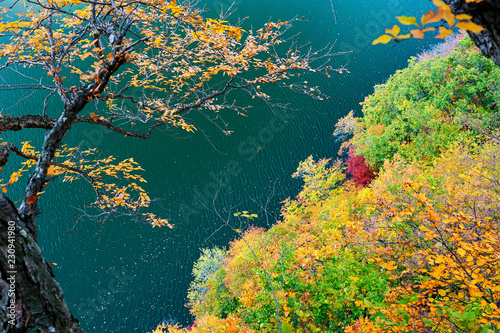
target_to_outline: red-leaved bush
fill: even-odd
[[[367,164],[363,155],[356,155],[353,147],[351,146],[349,149],[348,157],[346,161],[347,165],[347,173],[351,175],[354,182],[358,185],[364,186],[368,185],[375,176],[374,172],[373,172],[368,164]]]

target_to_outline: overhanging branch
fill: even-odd
[[[26,154],[19,149],[11,143],[4,144],[6,145],[0,147],[0,167],[4,166],[7,162],[7,160],[10,154],[10,151],[14,152],[15,154],[25,159],[38,161],[38,157],[32,155]],[[66,165],[66,164],[55,162],[51,162],[51,165],[59,167],[67,170],[73,172],[77,173],[88,178],[93,185],[96,180],[86,172],[80,169]]]
[[[0,133],[3,133],[7,131],[18,131],[27,128],[39,128],[48,130],[53,128],[57,120],[46,116],[36,115],[24,115],[26,116],[14,117],[0,117]]]

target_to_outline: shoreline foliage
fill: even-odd
[[[232,309],[226,314],[193,306],[197,324],[188,329],[177,326],[160,325],[155,332],[389,332],[471,332],[492,333],[500,330],[500,141],[496,103],[499,99],[499,69],[474,48],[466,37],[448,56],[432,58],[418,63],[411,59],[408,68],[395,74],[385,85],[378,86],[363,104],[364,117],[340,120],[339,124],[348,125],[353,137],[344,144],[363,156],[378,175],[366,186],[358,186],[355,179],[347,180],[342,163],[326,160],[314,161],[312,157],[301,163],[294,176],[302,178],[305,184],[297,197],[284,202],[281,220],[268,230],[251,228],[230,244],[218,272],[212,275],[215,282],[204,300],[216,300],[217,308]],[[217,296],[222,282],[225,289]]]

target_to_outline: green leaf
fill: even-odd
[[[433,326],[434,324],[431,320],[423,318],[422,319],[422,320],[425,324],[429,326]]]
[[[286,322],[282,322],[281,325],[282,333],[293,333],[293,326],[289,324],[291,323]]]
[[[463,314],[463,318],[466,320],[475,320],[476,318],[476,314],[473,312],[466,312]]]

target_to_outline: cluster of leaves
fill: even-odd
[[[409,67],[396,73],[384,84],[375,87],[375,93],[366,98],[363,104],[363,118],[353,119],[352,112],[347,117],[352,119],[340,121],[341,126],[348,124],[349,128],[339,132],[350,131],[353,135],[352,140],[344,142],[345,146],[354,145],[357,154],[363,155],[372,169],[378,171],[383,165],[385,159],[391,159],[396,153],[408,161],[426,163],[430,163],[435,157],[455,143],[460,142],[465,144],[469,141],[482,142],[485,138],[484,132],[490,132],[500,125],[497,113],[497,103],[500,98],[500,68],[481,54],[467,37],[462,40],[449,56],[432,58],[418,63],[412,58],[409,63]],[[481,127],[481,131],[476,130],[477,126]]]
[[[144,170],[131,158],[116,163],[116,158],[112,156],[104,158],[94,158],[99,153],[95,148],[83,151],[76,148],[70,148],[64,145],[55,154],[53,164],[47,169],[46,186],[55,178],[62,177],[62,182],[72,182],[80,178],[86,179],[94,189],[96,198],[91,207],[86,207],[89,212],[89,208],[94,207],[99,211],[110,213],[115,213],[120,209],[137,213],[142,209],[149,207],[151,200],[146,191],[136,182],[143,183],[147,181],[138,173]],[[10,175],[9,181],[5,183],[0,178],[0,184],[3,193],[8,193],[8,187],[18,182],[23,175],[32,171],[37,161],[40,157],[40,153],[26,140],[18,153],[27,160],[21,162],[22,167]],[[168,226],[173,227],[167,220],[150,213],[142,213],[138,215],[154,227]],[[39,192],[28,199],[32,203],[38,201],[43,192]],[[8,145],[7,141],[1,144]],[[123,180],[133,180],[129,182]]]
[[[410,30],[410,34],[400,35],[401,29],[398,25],[394,25],[392,29],[385,29],[386,33],[373,41],[373,44],[381,43],[386,44],[392,41],[398,41],[411,38],[423,39],[426,32],[432,32],[438,30],[439,34],[434,37],[443,39],[452,34],[454,29],[460,29],[475,33],[479,33],[485,29],[471,21],[472,16],[465,14],[454,15],[451,10],[451,7],[440,0],[431,0],[436,7],[436,10],[432,9],[423,15],[420,20],[422,25],[417,24],[417,17],[400,16],[396,17],[401,25],[412,26],[416,26],[416,29]],[[464,0],[467,2],[479,3],[484,0]],[[424,26],[434,24],[434,26]]]
[[[370,167],[366,162],[363,155],[356,155],[354,148],[351,146],[348,153],[348,157],[346,161],[347,167],[347,173],[351,175],[353,180],[357,185],[364,186],[368,185],[375,176],[374,172],[372,171]]]
[[[500,328],[500,190],[500,139],[487,122],[474,124],[485,136],[480,143],[475,139],[476,133],[471,131],[459,144],[455,139],[442,146],[441,154],[430,155],[427,164],[395,153],[386,157],[376,178],[366,187],[357,186],[353,181],[346,181],[343,167],[337,163],[330,165],[328,160],[313,161],[312,157],[301,163],[295,176],[304,178],[304,187],[295,200],[287,200],[282,211],[282,220],[268,230],[250,228],[232,243],[214,277],[221,273],[202,298],[204,302],[214,302],[219,309],[221,302],[230,302],[232,309],[223,315],[207,306],[192,304],[197,324],[188,330],[176,326],[160,325],[156,332],[372,332],[497,332]],[[402,105],[420,93],[417,89],[391,95],[382,100],[379,89],[369,98],[372,109],[382,110],[387,100],[396,105]],[[413,118],[396,116],[400,121],[385,125],[385,131],[399,131],[400,125],[413,126]],[[472,51],[458,58],[456,54],[440,61],[461,65],[476,53]],[[429,77],[428,87],[427,100],[433,100],[432,95],[441,93],[440,84]],[[481,90],[482,80],[469,80],[467,88],[474,99]],[[421,71],[426,74],[432,63],[418,68],[411,62],[412,71],[407,71],[409,81]],[[436,116],[436,130],[446,126],[446,118]],[[450,81],[459,81],[460,69],[456,74],[446,73]],[[371,121],[376,113],[364,115]],[[485,64],[484,73],[492,73]],[[367,146],[363,153],[369,154],[371,149]],[[205,251],[202,261],[206,260],[209,252]],[[378,119],[391,117],[382,113]],[[360,127],[355,127],[359,139]],[[444,109],[449,103],[440,102]],[[345,119],[342,124],[353,124]],[[427,103],[428,108],[438,108]]]
[[[20,149],[0,139],[0,144],[9,145],[2,153],[13,151],[25,160],[6,182],[0,181],[3,193],[34,165],[37,175],[43,179],[30,187],[22,206],[32,215],[37,211],[36,202],[42,192],[40,183],[47,184],[53,177],[63,174],[65,181],[83,177],[91,184],[97,196],[88,215],[102,221],[115,214],[136,215],[156,226],[171,226],[167,220],[150,213],[136,213],[150,204],[151,200],[139,184],[145,180],[136,172],[143,170],[131,158],[115,164],[115,158],[98,159],[94,151],[82,152],[75,148],[58,147],[66,132],[77,123],[84,123],[126,136],[148,139],[153,131],[177,126],[187,131],[196,131],[195,124],[187,122],[184,115],[194,110],[216,115],[214,121],[227,135],[226,124],[219,112],[229,109],[244,113],[247,107],[225,97],[235,90],[243,91],[253,98],[270,99],[263,89],[269,84],[290,88],[322,99],[320,90],[304,83],[282,82],[295,76],[330,69],[327,58],[332,54],[330,45],[316,52],[305,49],[284,35],[296,19],[289,21],[268,22],[260,29],[246,31],[221,17],[217,19],[207,18],[203,10],[190,1],[138,0],[95,1],[79,0],[25,0],[10,8],[0,7],[0,70],[11,70],[36,83],[20,86],[24,89],[42,90],[48,92],[42,110],[28,118],[5,116],[0,131],[17,130],[34,127],[52,131],[46,144],[38,148],[25,146]],[[49,98],[60,98],[64,105],[60,110],[47,108]],[[4,81],[2,88],[15,90],[19,85]],[[94,105],[93,112],[84,106],[92,101]],[[312,66],[313,61],[325,58],[318,66]],[[124,184],[129,179],[137,182]],[[35,67],[34,77],[29,77]],[[37,70],[48,74],[41,76]],[[282,47],[288,41],[289,48]],[[17,127],[8,124],[17,123]]]

